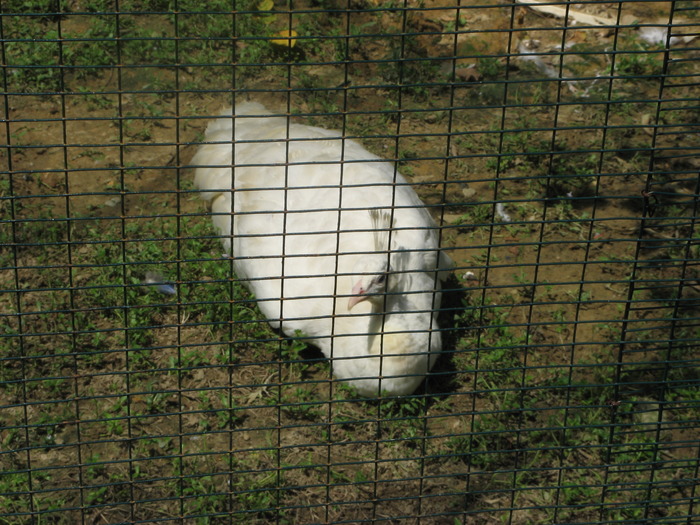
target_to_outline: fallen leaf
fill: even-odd
[[[257,4],[257,9],[260,11],[272,11],[274,8],[274,1],[272,0],[262,0]]]
[[[468,67],[458,68],[455,71],[456,76],[462,81],[467,82],[478,82],[482,80],[482,76],[475,66]]]
[[[277,46],[293,48],[296,44],[296,38],[299,34],[294,30],[284,30],[272,35],[277,38],[271,40],[272,44]]]
[[[274,8],[274,0],[261,0],[257,6],[257,10],[261,12],[261,14],[257,16],[267,25],[269,25],[274,21],[275,17],[273,12]]]

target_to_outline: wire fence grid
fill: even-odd
[[[0,200],[0,523],[164,523],[603,524],[692,524],[700,521],[700,232],[698,217],[700,186],[700,5],[694,1],[579,2],[419,0],[13,1],[0,2],[1,105]],[[206,127],[227,107],[241,108],[253,100],[281,118],[277,137],[250,158],[262,174],[281,173],[285,204],[294,198],[288,182],[293,168],[317,176],[324,165],[289,154],[324,149],[294,140],[290,133],[298,123],[338,131],[334,144],[351,158],[349,137],[388,163],[392,200],[402,191],[399,170],[436,223],[429,232],[455,264],[443,286],[438,321],[426,340],[442,342],[431,373],[406,374],[421,385],[407,393],[366,395],[338,376],[343,363],[330,360],[299,332],[274,330],[237,268],[246,263],[222,247],[231,238],[211,225],[249,221],[262,231],[280,223],[263,205],[247,216],[208,207],[193,182],[197,159],[247,172],[231,157],[246,141],[218,140],[229,161],[193,155],[207,142]],[[369,208],[386,196],[386,187],[360,186]],[[402,206],[384,206],[396,217],[389,235],[402,235]],[[318,208],[342,209],[318,188]],[[245,202],[245,191],[228,187],[220,195]],[[342,320],[331,308],[319,314],[336,328]],[[338,232],[338,224],[318,223],[318,231]],[[329,275],[340,288],[342,271]],[[420,338],[421,323],[407,323]],[[351,174],[351,159],[339,171]]]

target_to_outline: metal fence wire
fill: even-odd
[[[698,223],[700,184],[700,4],[695,1],[663,1],[413,0],[19,1],[0,2],[1,103],[0,204],[0,524],[212,523],[553,524],[683,524],[700,523],[700,227]]]

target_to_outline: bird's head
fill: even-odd
[[[353,273],[353,285],[348,303],[348,310],[350,310],[357,304],[368,299],[374,304],[381,304],[386,293],[390,269],[386,254],[372,254],[364,255],[356,264]]]
[[[374,252],[361,255],[354,267],[352,280],[353,284],[348,304],[348,310],[352,309],[355,305],[363,301],[368,300],[376,306],[383,305],[385,294],[395,288],[396,276],[392,274],[394,265],[389,261],[393,259],[393,254],[389,251],[390,241],[390,232],[392,221],[390,213],[382,210],[373,209],[369,210],[372,226],[372,230],[374,241]],[[395,244],[392,240],[391,244]]]

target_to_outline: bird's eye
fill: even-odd
[[[379,284],[383,284],[386,280],[386,274],[382,274],[377,277],[376,282]]]

